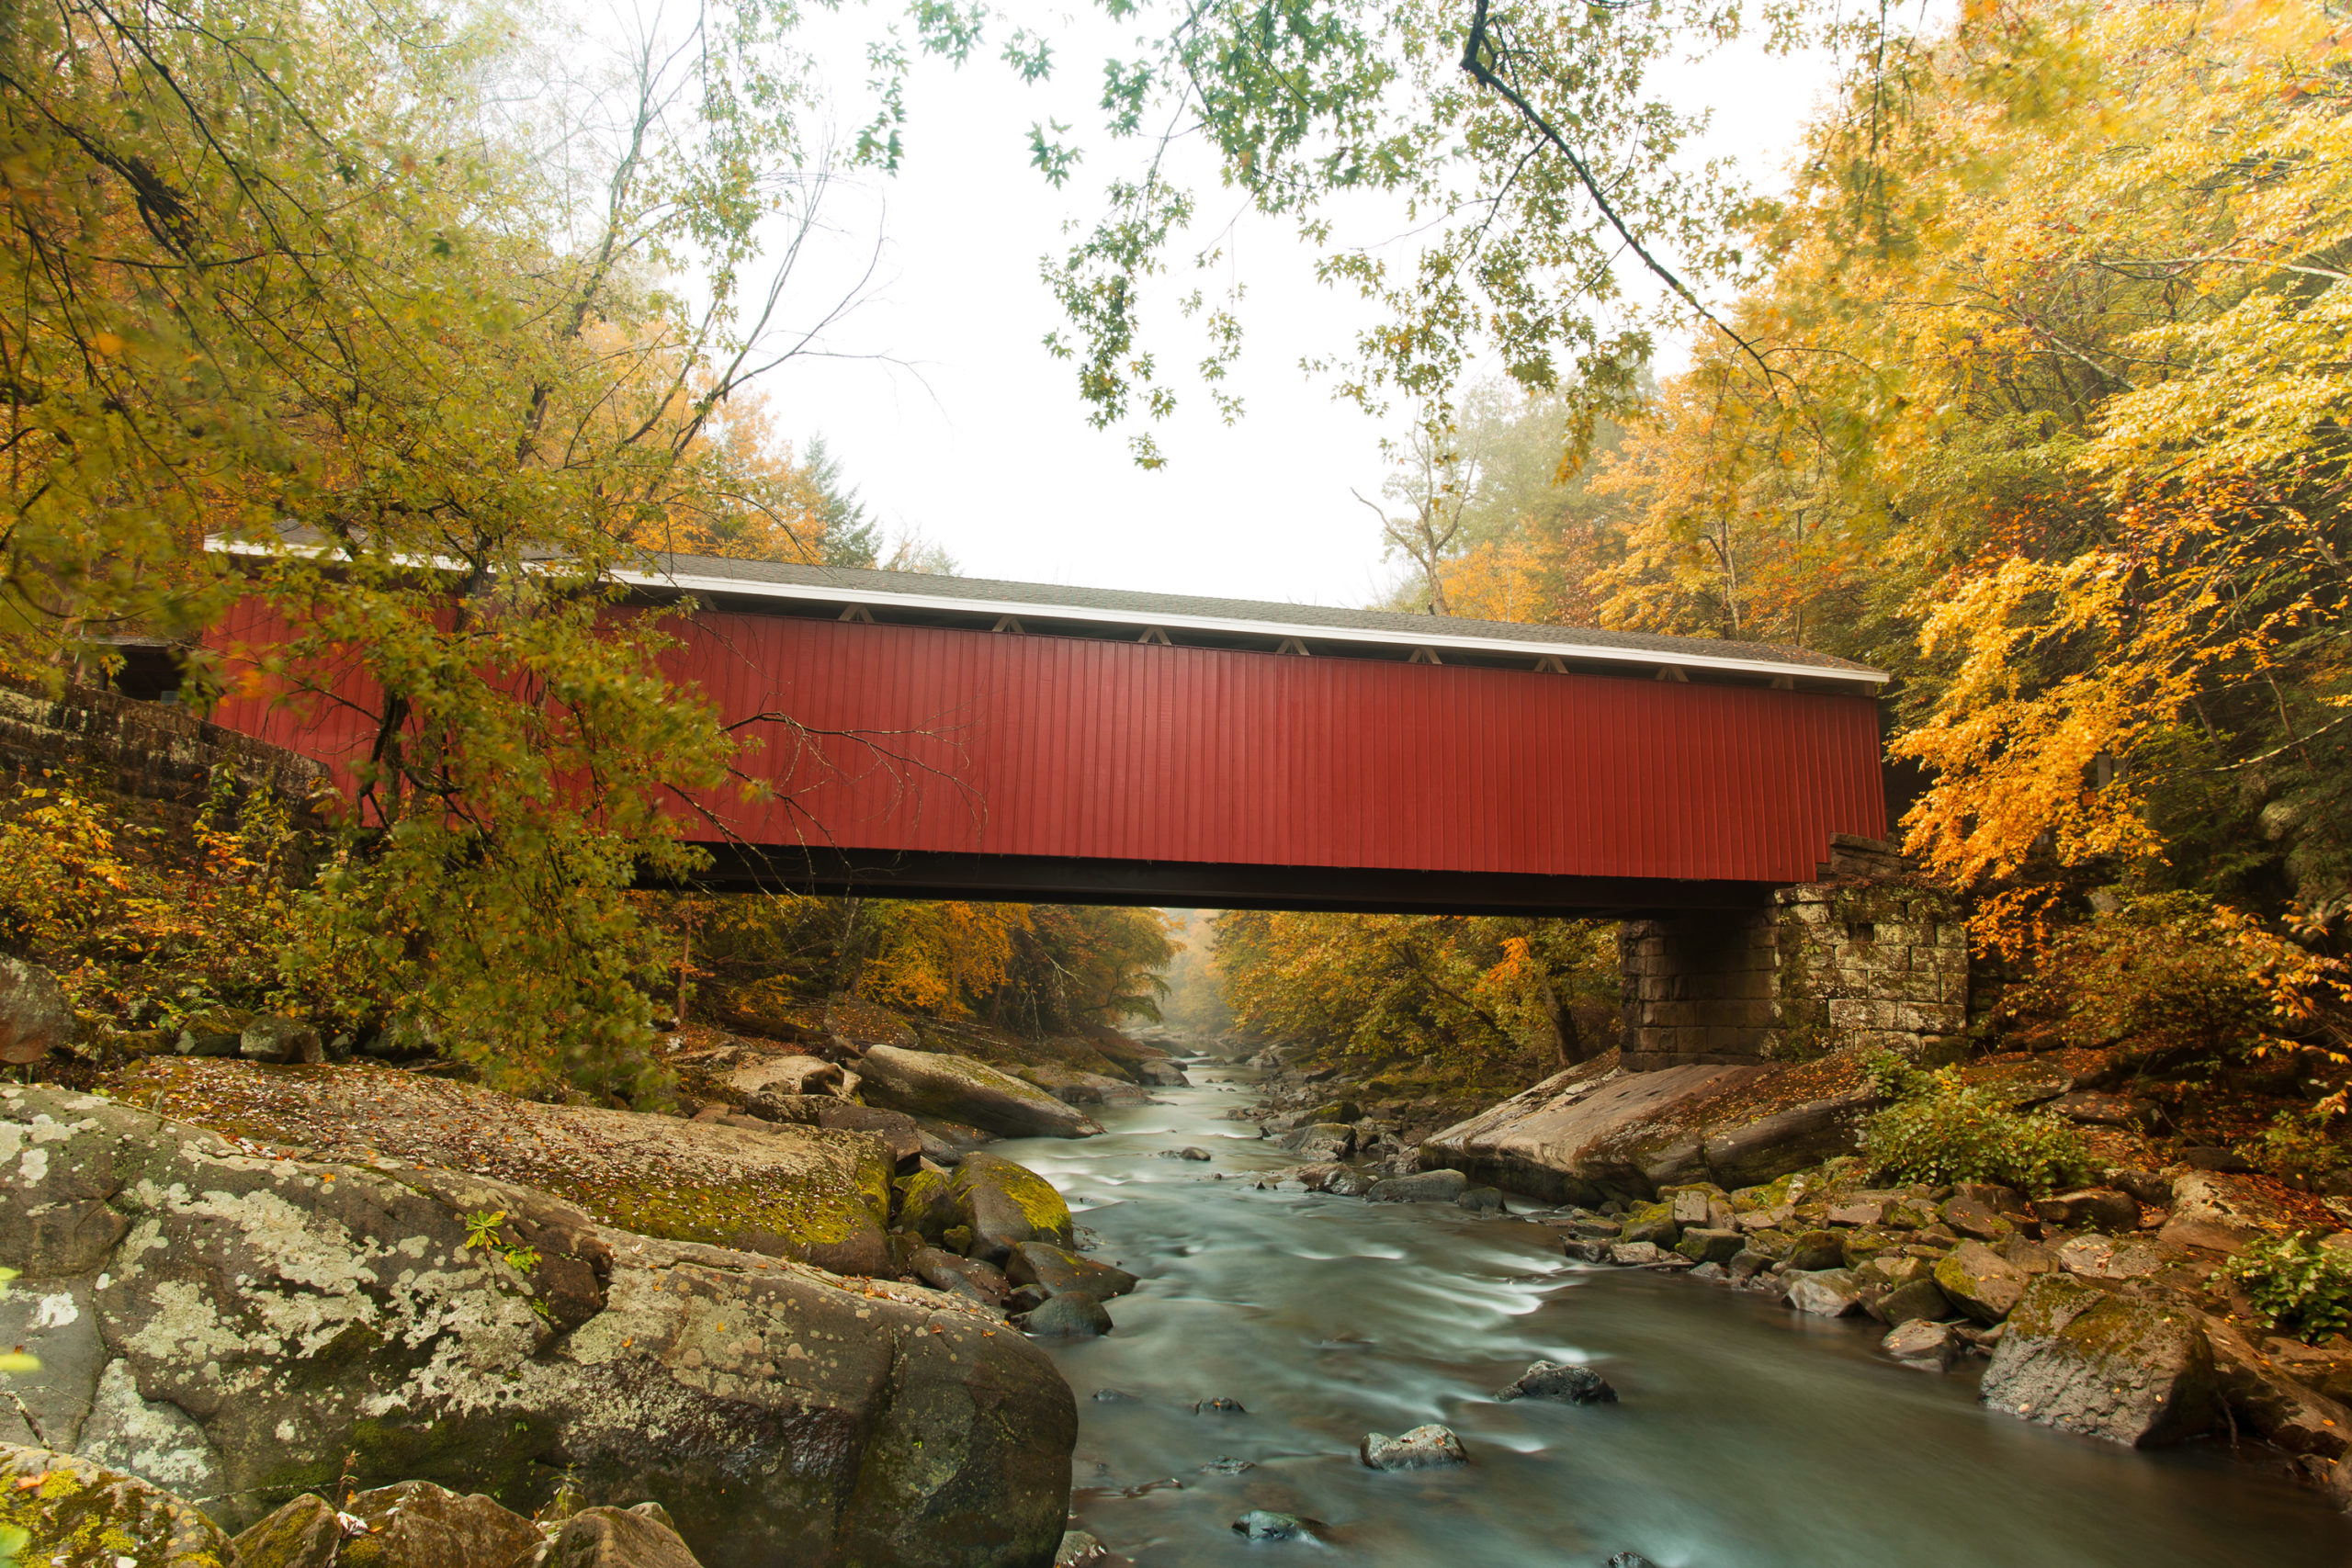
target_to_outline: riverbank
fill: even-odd
[[[1255,1508],[1323,1520],[1349,1562],[1399,1568],[1442,1562],[1594,1568],[1628,1551],[1668,1568],[1874,1568],[1893,1560],[1991,1568],[2028,1562],[2233,1568],[2339,1560],[2352,1545],[2352,1529],[2279,1471],[2235,1461],[2220,1440],[2141,1453],[1992,1413],[1975,1398],[1982,1360],[1928,1378],[1882,1355],[1875,1325],[1799,1314],[1761,1296],[1711,1289],[1654,1270],[1580,1264],[1565,1256],[1560,1232],[1516,1215],[1436,1203],[1378,1203],[1255,1183],[1296,1157],[1224,1113],[1255,1100],[1254,1072],[1186,1064],[1196,1087],[1160,1093],[1167,1104],[1107,1111],[1102,1138],[1001,1145],[1056,1182],[1105,1258],[1143,1276],[1107,1337],[1045,1347],[1079,1395],[1072,1510],[1086,1529],[1148,1568],[1193,1568],[1233,1560],[1232,1522]],[[1461,1469],[1381,1474],[1356,1457],[1363,1437],[1436,1421],[1459,1433],[1469,1461]],[[1496,1400],[1495,1393],[1538,1359],[1594,1367],[1618,1389],[1614,1405]],[[1238,1400],[1247,1415],[1193,1408],[1219,1396]],[[1184,1145],[1207,1150],[1206,1163],[1162,1157]]]

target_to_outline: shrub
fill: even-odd
[[[1951,1068],[1928,1076],[1908,1069],[1905,1078],[1873,1062],[1871,1075],[1883,1092],[1896,1092],[1899,1102],[1873,1115],[1862,1133],[1861,1150],[1878,1170],[1896,1181],[1944,1184],[1970,1181],[1995,1182],[2031,1193],[2045,1192],[2087,1181],[2092,1167],[2088,1147],[2075,1126],[2049,1113],[2019,1113],[2007,1109],[1987,1090],[1969,1086]]]
[[[2250,1302],[2309,1344],[2352,1325],[2352,1255],[2323,1245],[2315,1234],[2261,1237],[2251,1243],[2225,1268],[2227,1275],[2244,1284]]]
[[[2343,1147],[2328,1135],[2325,1117],[2289,1111],[2278,1113],[2269,1128],[2243,1150],[2259,1168],[2279,1177],[2310,1183],[2350,1163]]]

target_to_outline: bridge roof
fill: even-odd
[[[674,554],[658,558],[654,570],[617,573],[622,581],[656,594],[671,590],[709,601],[755,601],[770,610],[839,617],[854,610],[894,623],[991,627],[1009,618],[1022,630],[1134,638],[1153,630],[1186,645],[1268,649],[1294,641],[1312,653],[1404,659],[1423,649],[1448,663],[1515,664],[1547,657],[1634,673],[1706,672],[1717,679],[1770,681],[1873,690],[1890,678],[1883,671],[1813,650],[1757,643],[1227,598],[1172,594]]]

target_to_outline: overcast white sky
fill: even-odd
[[[1224,427],[1196,388],[1156,434],[1170,463],[1156,472],[1135,467],[1122,434],[1091,428],[1069,367],[1047,356],[1041,341],[1062,319],[1039,273],[1039,256],[1060,244],[1063,220],[1089,214],[1087,181],[1056,194],[1025,164],[1029,126],[1052,114],[1086,130],[1100,55],[1070,51],[1050,89],[1023,89],[994,64],[921,67],[911,85],[904,171],[837,189],[828,212],[841,233],[807,298],[820,298],[883,243],[877,283],[829,341],[850,358],[796,360],[766,384],[779,431],[797,439],[820,433],[875,514],[944,545],[967,575],[1336,604],[1361,604],[1381,594],[1396,568],[1381,559],[1374,520],[1349,493],[1376,494],[1385,471],[1377,423],[1297,369],[1301,356],[1343,351],[1362,308],[1313,282],[1303,249],[1281,228],[1246,220],[1236,229],[1227,254],[1249,291],[1245,355],[1236,380],[1249,411],[1237,426]],[[1714,109],[1709,153],[1736,152],[1750,178],[1775,186],[1804,118],[1830,75],[1826,61],[1785,61],[1743,51],[1676,73],[1674,96]],[[1204,229],[1221,227],[1236,214],[1236,198],[1202,184]],[[845,62],[853,89],[865,75],[854,52]]]

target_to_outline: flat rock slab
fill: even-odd
[[[1081,1112],[1033,1084],[970,1057],[876,1044],[867,1049],[859,1063],[865,1099],[917,1117],[932,1117],[967,1124],[1003,1136],[1084,1137],[1100,1134],[1102,1128]]]
[[[1597,1077],[1577,1072],[1558,1075],[1424,1141],[1424,1157],[1459,1168],[1498,1186],[1552,1200],[1597,1198],[1597,1183],[1644,1189],[1648,1183],[1615,1147],[1628,1134],[1681,1104],[1754,1078],[1766,1069],[1744,1066],[1689,1066],[1636,1073],[1620,1071]]]
[[[893,1158],[881,1143],[854,1132],[740,1119],[736,1124],[523,1100],[485,1088],[373,1066],[272,1066],[229,1060],[153,1058],[115,1081],[116,1091],[143,1106],[271,1151],[294,1150],[308,1158],[389,1168],[435,1168],[529,1187],[574,1204],[595,1221],[642,1235],[734,1247],[866,1276],[892,1273],[886,1237]]]

